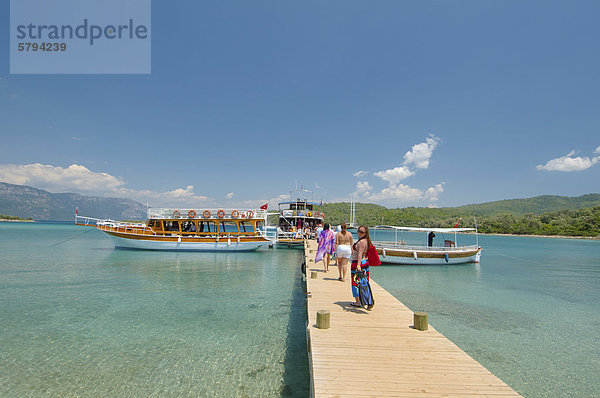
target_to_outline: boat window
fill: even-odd
[[[167,231],[179,231],[179,221],[171,220],[166,220],[168,221],[164,221],[164,230]]]
[[[240,231],[243,232],[247,233],[251,233],[255,232],[254,229],[254,225],[250,222],[245,221],[241,221],[240,224]]]
[[[148,221],[147,225],[150,227],[156,227],[156,220],[152,219]]]
[[[238,228],[235,222],[231,221],[223,221],[219,222],[219,229],[220,233],[239,233]]]
[[[198,232],[203,233],[212,233],[216,232],[216,224],[212,221],[200,221],[198,224]]]
[[[197,231],[196,224],[194,221],[183,221],[182,224],[182,232],[195,232]]]

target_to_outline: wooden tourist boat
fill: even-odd
[[[446,265],[470,263],[479,263],[482,249],[478,244],[477,230],[474,228],[427,228],[384,226],[379,226],[370,228],[371,239],[379,254],[382,263],[412,265]],[[413,232],[424,233],[425,240],[426,245],[409,245],[402,241],[397,234],[402,232]],[[476,245],[460,246],[457,244],[458,234],[465,232],[475,232]],[[444,246],[434,246],[432,241],[431,233],[436,234],[449,234],[453,236],[455,240],[443,239]],[[377,231],[386,230],[395,232],[395,241],[376,241],[377,237]]]
[[[315,232],[319,224],[324,223],[324,214],[314,210],[314,206],[318,206],[320,204],[300,199],[294,201],[280,202],[279,204],[277,232],[275,240],[278,246],[283,246],[303,248],[304,240],[316,238]],[[310,231],[308,234],[307,229]]]
[[[200,210],[188,209],[159,209],[148,209],[148,220],[144,223],[137,223],[119,222],[112,220],[104,220],[76,215],[75,225],[92,226],[109,235],[116,248],[155,250],[188,251],[252,251],[272,242],[265,237],[264,230],[266,218],[266,210],[204,209]]]

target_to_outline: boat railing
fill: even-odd
[[[117,221],[109,219],[101,219],[76,215],[76,225],[87,226],[94,226],[100,230],[117,232],[156,235],[154,231],[144,223]]]
[[[96,218],[91,217],[87,217],[76,215],[75,218],[75,224],[79,225],[88,226],[97,226],[97,223],[100,222],[104,221],[104,220]]]
[[[414,245],[406,244],[402,242],[378,241],[372,241],[373,245],[378,249],[395,250],[418,251],[452,252],[463,251],[478,249],[478,245],[454,246],[449,247],[437,246],[430,246]]]
[[[213,208],[198,208],[194,209],[180,208],[150,208],[148,211],[148,218],[163,219],[175,218],[184,219],[215,219],[226,218],[249,219],[266,219],[267,215],[267,210],[261,209],[235,209]]]

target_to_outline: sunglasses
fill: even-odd
[[[363,234],[366,232],[363,230],[358,230],[357,233],[361,233]]]

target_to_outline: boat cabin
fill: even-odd
[[[260,229],[264,228],[264,220],[223,218],[218,220],[202,219],[178,219],[172,218],[170,219],[149,219],[146,224],[155,234],[169,236],[173,235],[190,236],[202,236],[206,237],[215,236],[226,236],[231,235],[252,236],[257,234]]]
[[[312,231],[315,231],[318,225],[324,221],[324,214],[314,210],[314,206],[320,205],[319,203],[311,202],[300,199],[295,201],[283,202],[279,202],[279,218],[278,227],[281,231],[286,232],[300,231],[308,229]]]

